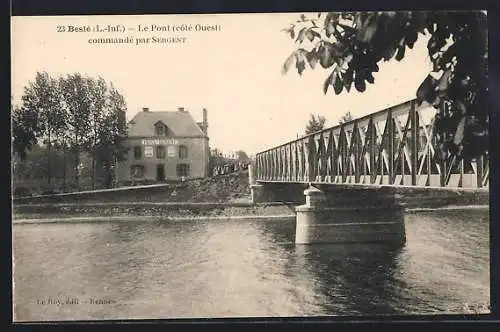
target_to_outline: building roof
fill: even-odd
[[[207,137],[207,135],[203,132],[199,126],[194,120],[188,111],[139,111],[128,124],[128,137],[142,137],[155,136],[155,124],[160,121],[166,125],[174,137]]]

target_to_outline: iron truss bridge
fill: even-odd
[[[436,110],[428,104],[417,105],[415,99],[404,103],[297,139],[256,154],[255,167],[255,178],[257,182],[344,184],[357,185],[372,185],[464,188],[489,188],[489,164],[488,153],[468,163],[455,157],[444,159],[440,156],[439,149],[436,143],[434,127]]]

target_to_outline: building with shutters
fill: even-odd
[[[126,144],[128,149],[126,160],[119,162],[117,166],[116,177],[117,182],[122,185],[142,183],[146,184],[206,177],[209,171],[209,138],[207,133],[208,125],[206,109],[203,109],[203,122],[196,122],[188,111],[183,108],[179,108],[175,111],[152,111],[144,107],[128,124],[128,136]]]

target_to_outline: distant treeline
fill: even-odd
[[[33,80],[26,86],[19,105],[11,105],[13,164],[14,185],[29,181],[33,183],[44,181],[45,191],[65,191],[69,185],[76,190],[80,189],[82,171],[86,168],[84,164],[88,161],[89,167],[90,187],[95,188],[97,175],[105,180],[98,187],[111,187],[113,179],[113,170],[116,162],[125,156],[126,150],[123,142],[127,135],[126,112],[126,103],[124,98],[112,84],[105,81],[102,77],[94,78],[75,73],[54,78],[45,72],[38,72]]]

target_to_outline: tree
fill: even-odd
[[[21,106],[11,105],[12,137],[13,153],[22,160],[26,159],[27,152],[41,143],[47,153],[47,167],[43,168],[47,173],[50,185],[52,171],[60,169],[60,163],[51,166],[51,157],[60,157],[60,153],[52,156],[52,148],[62,151],[64,187],[66,187],[66,151],[74,152],[75,162],[73,166],[77,187],[79,183],[80,152],[87,152],[91,157],[91,167],[92,187],[94,187],[95,178],[96,162],[100,162],[109,176],[117,160],[122,160],[126,150],[124,142],[127,132],[127,128],[125,115],[126,105],[124,98],[112,85],[108,86],[103,78],[94,79],[89,77],[84,77],[77,73],[55,79],[44,72],[36,74],[35,80],[29,82],[22,97]]]
[[[36,131],[36,127],[38,119],[37,113],[33,110],[27,109],[23,109],[18,106],[12,106],[11,120],[12,136],[12,152],[22,160],[26,159],[27,152],[33,148],[38,142]]]
[[[67,115],[64,111],[61,115],[64,126],[62,126],[56,131],[56,135],[54,141],[54,147],[56,150],[61,152],[62,156],[62,162],[61,160],[62,165],[60,165],[62,168],[63,187],[63,191],[66,191],[67,179],[67,153],[69,146],[68,144],[70,133],[68,129]]]
[[[43,144],[47,147],[47,179],[50,186],[51,180],[51,162],[52,148],[58,134],[64,130],[65,124],[63,111],[61,109],[60,96],[58,92],[58,83],[45,72],[37,72],[35,79],[26,86],[22,100],[21,110],[14,116],[14,128],[15,132],[14,136],[20,138],[24,136],[31,137],[24,144],[21,140],[18,150],[23,154],[23,145],[30,146],[35,142],[34,137],[42,139]]]
[[[318,115],[310,114],[310,117],[307,125],[305,130],[305,134],[307,135],[321,130],[324,129],[325,124],[326,122],[326,118],[320,115]]]
[[[250,159],[245,151],[241,150],[237,150],[236,153],[238,161],[243,162],[248,162]]]
[[[87,100],[89,108],[89,121],[90,119],[87,146],[87,151],[91,157],[91,186],[93,190],[95,186],[96,160],[98,150],[101,145],[100,138],[102,138],[102,133],[107,131],[102,126],[110,125],[104,122],[104,119],[107,111],[106,106],[107,101],[106,97],[107,91],[107,86],[105,81],[100,76],[96,81],[93,78],[87,77],[85,81],[87,92]]]
[[[342,116],[339,121],[339,125],[341,125],[342,124],[353,120],[353,118],[350,112],[348,112]]]
[[[63,103],[67,117],[68,125],[70,133],[68,143],[69,148],[73,153],[75,158],[74,167],[75,181],[78,188],[79,186],[79,179],[80,153],[85,150],[89,146],[88,135],[90,128],[90,107],[88,101],[88,91],[85,78],[81,74],[75,73],[59,79]]]
[[[109,89],[107,89],[105,109],[98,132],[98,141],[95,148],[97,163],[103,168],[106,178],[106,185],[109,187],[115,175],[113,170],[116,170],[116,162],[124,160],[128,149],[125,144],[124,145],[127,135],[126,113],[127,107],[125,99],[111,83]]]
[[[428,53],[433,65],[433,70],[422,83],[416,92],[416,97],[419,104],[425,101],[437,108],[436,123],[437,141],[441,148],[441,155],[444,159],[450,154],[470,160],[481,155],[488,150],[488,135],[489,119],[488,112],[487,53],[487,29],[486,14],[482,12],[352,12],[319,14],[313,18],[307,18],[303,15],[285,31],[301,46],[292,53],[282,66],[284,74],[294,65],[301,75],[308,63],[312,69],[319,62],[322,68],[333,68],[323,85],[324,94],[332,86],[336,95],[345,90],[349,92],[353,84],[358,92],[365,91],[367,82],[374,83],[373,73],[379,70],[378,63],[383,60],[388,61],[394,58],[398,61],[404,58],[406,50],[412,49],[420,35],[430,36],[427,45]]]

